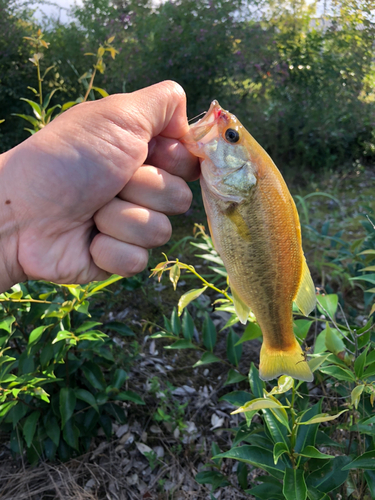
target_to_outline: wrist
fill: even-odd
[[[5,291],[15,284],[27,279],[18,260],[18,247],[20,227],[18,219],[17,203],[16,199],[19,195],[17,188],[17,174],[15,166],[12,160],[13,150],[0,154],[0,293]]]

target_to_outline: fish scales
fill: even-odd
[[[292,303],[294,299],[304,313],[308,314],[315,305],[315,289],[303,254],[299,218],[294,202],[280,173],[267,154],[233,115],[223,110],[215,100],[205,117],[190,128],[190,132],[182,139],[189,150],[201,159],[202,174],[200,179],[204,204],[211,233],[215,247],[222,259],[227,270],[236,311],[242,322],[246,322],[250,308],[254,313],[263,333],[263,340],[260,363],[260,377],[267,380],[282,374],[287,374],[303,380],[312,380],[312,375],[293,333]]]

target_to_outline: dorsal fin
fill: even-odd
[[[294,301],[297,306],[304,315],[308,316],[313,309],[315,308],[316,302],[315,287],[310,274],[305,258],[303,257],[302,271],[301,276],[300,284],[295,297],[294,296]]]
[[[237,315],[239,317],[240,321],[242,324],[246,324],[249,315],[250,309],[242,300],[237,293],[235,289],[229,281],[229,283],[234,303],[234,307]]]

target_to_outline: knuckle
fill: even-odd
[[[148,251],[143,248],[137,247],[136,251],[133,251],[129,257],[125,258],[126,275],[131,276],[143,271],[147,265],[148,261]]]
[[[185,92],[181,85],[176,82],[172,80],[165,80],[159,85],[163,85],[171,94],[173,94],[176,98],[184,100],[186,96]]]
[[[159,218],[158,224],[153,225],[153,230],[150,236],[150,248],[158,247],[163,245],[170,239],[172,232],[172,227],[169,219],[165,216]]]
[[[184,182],[182,180],[178,187],[175,188],[174,195],[174,208],[177,213],[182,213],[186,212],[189,208],[191,204],[192,200],[192,193],[188,185]]]

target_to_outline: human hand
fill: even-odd
[[[148,255],[147,249],[166,243],[171,236],[171,226],[167,216],[185,212],[191,204],[191,193],[185,181],[191,181],[199,177],[198,162],[177,139],[188,132],[185,95],[179,84],[166,81],[132,93],[113,95],[98,101],[80,104],[61,115],[45,128],[0,157],[0,291],[4,291],[14,284],[27,279],[40,279],[61,283],[81,283],[104,279],[113,273],[131,277],[147,265]]]

